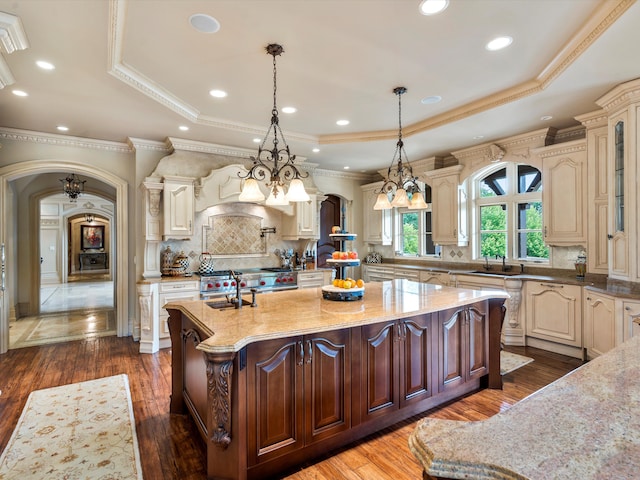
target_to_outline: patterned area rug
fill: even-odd
[[[18,423],[6,448],[0,457],[0,480],[27,479],[33,480],[48,479],[91,479],[110,480],[143,479],[128,380],[125,374],[35,391],[29,395]]]
[[[532,358],[509,352],[505,351],[500,351],[500,357],[501,375],[504,375],[520,368],[535,360]]]

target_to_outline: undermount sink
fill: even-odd
[[[208,307],[215,309],[220,309],[235,308],[235,304],[227,301],[226,300],[224,301],[213,301],[205,302]]]
[[[477,271],[472,271],[468,273],[475,274],[487,275],[496,276],[507,276],[520,275],[520,272],[514,271],[505,271],[507,272],[497,270],[493,271],[489,270],[490,271],[484,270],[481,270]]]

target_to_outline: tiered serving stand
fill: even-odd
[[[364,287],[355,287],[347,289],[333,286],[334,285],[327,285],[322,287],[323,297],[324,299],[336,301],[350,301],[362,299],[364,292]],[[360,266],[360,259],[347,259],[343,260],[335,259],[328,259],[326,263],[336,267],[336,279],[346,279],[346,268]],[[330,234],[330,237],[340,242],[340,251],[346,251],[345,246],[346,242],[356,240],[357,234],[341,233]]]

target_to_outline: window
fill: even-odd
[[[542,230],[542,181],[541,172],[533,166],[522,164],[504,164],[489,171],[485,170],[475,178],[475,221],[478,234],[475,238],[476,257],[498,258],[502,257],[514,259],[535,261],[548,260],[550,252],[544,242]]]
[[[412,256],[440,256],[440,247],[434,244],[432,238],[432,211],[419,210],[399,209],[397,212],[397,220],[396,253],[401,255]],[[431,203],[431,190],[429,186],[426,186],[425,199],[426,203]]]

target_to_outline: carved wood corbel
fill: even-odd
[[[232,405],[231,390],[233,371],[233,361],[236,353],[231,353],[224,357],[211,354],[205,354],[207,363],[208,403],[210,409],[209,413],[208,426],[209,435],[211,442],[222,449],[226,449],[231,442],[231,422],[232,418],[231,411]]]

